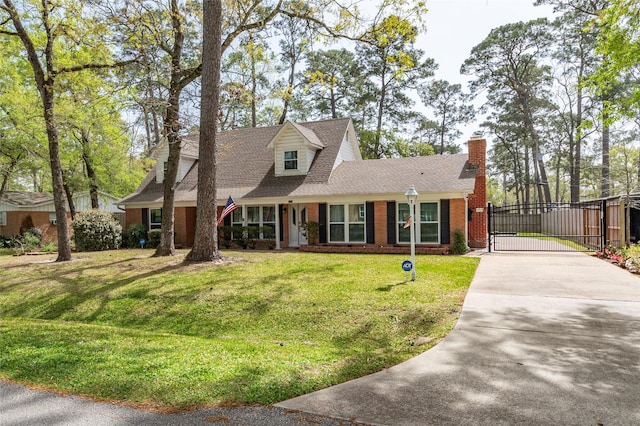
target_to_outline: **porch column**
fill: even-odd
[[[275,205],[275,247],[276,251],[281,249],[280,242],[280,228],[281,224],[280,223],[279,204],[277,202]]]

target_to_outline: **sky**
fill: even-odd
[[[425,51],[425,56],[433,58],[439,66],[435,78],[462,84],[464,91],[468,91],[467,86],[470,77],[461,75],[459,71],[462,64],[469,56],[472,48],[485,39],[492,29],[508,23],[527,21],[541,17],[553,18],[552,6],[533,6],[534,0],[427,0],[428,11],[426,18],[427,32],[419,37],[417,47]],[[479,120],[464,127],[462,137],[465,142],[474,131],[479,129]],[[476,103],[481,104],[480,98]]]

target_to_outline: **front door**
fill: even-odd
[[[303,226],[307,221],[307,208],[306,204],[289,204],[289,246],[296,247],[308,244],[307,239],[303,233]]]

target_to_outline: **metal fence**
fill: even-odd
[[[602,250],[605,245],[619,243],[619,237],[616,233],[613,218],[619,218],[614,205],[604,201],[569,203],[525,204],[499,206],[488,205],[489,251],[591,251]]]

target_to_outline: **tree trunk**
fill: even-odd
[[[57,125],[54,112],[54,94],[53,92],[54,82],[48,79],[41,90],[44,109],[44,117],[49,147],[49,154],[52,177],[52,182],[54,203],[56,218],[56,224],[58,236],[58,255],[56,262],[68,261],[71,260],[71,249],[65,204],[65,194],[59,150],[58,134]]]
[[[256,63],[256,58],[253,52],[250,56],[251,66],[251,81],[252,85],[251,90],[251,127],[257,127],[257,86]],[[285,99],[285,104],[282,115],[280,119],[280,123],[281,125],[286,117],[287,104]],[[250,39],[252,40],[252,35],[250,35]]]
[[[89,137],[86,131],[83,129],[81,132],[82,136],[81,137],[83,147],[82,154],[83,161],[85,165],[87,176],[89,180],[89,191],[91,202],[91,209],[99,209],[99,203],[97,177],[95,171],[93,167],[90,152],[89,141]],[[74,218],[76,212],[72,212],[72,218]]]
[[[68,184],[64,182],[63,187],[64,185],[64,191],[66,196],[70,214],[72,221],[75,220],[76,212],[75,205],[73,199],[73,194]]]
[[[570,169],[570,187],[571,203],[580,202],[581,161],[582,130],[581,126],[582,122],[583,106],[582,104],[583,100],[581,84],[577,84],[577,88],[576,125],[575,141],[574,146],[573,160]]]
[[[203,36],[202,53],[203,59],[201,101],[198,185],[196,219],[196,228],[194,245],[191,252],[187,255],[187,260],[196,261],[212,261],[220,258],[217,240],[216,164],[217,154],[216,134],[219,105],[220,62],[221,56],[221,8],[221,0],[203,0]]]
[[[602,159],[601,182],[601,197],[605,198],[610,196],[610,127],[608,123],[608,114],[603,109],[602,126]]]
[[[166,134],[169,151],[163,185],[163,201],[161,225],[161,241],[155,252],[155,256],[171,256],[175,255],[175,244],[174,240],[175,218],[174,204],[175,200],[175,189],[179,164],[181,148],[181,139],[179,135],[179,94],[172,90],[165,114],[164,123],[164,129]]]
[[[381,147],[383,111],[384,111],[386,91],[386,87],[383,82],[380,95],[380,99],[378,105],[377,120],[375,136],[373,153],[374,157],[378,159],[382,157]],[[384,79],[384,73],[382,77]]]
[[[290,103],[290,99],[292,95],[293,91],[293,87],[295,82],[295,76],[296,60],[295,54],[292,54],[291,59],[292,63],[289,72],[288,85],[286,94],[284,99],[283,110],[281,115],[279,119],[279,124],[283,124],[286,120]]]
[[[524,148],[525,154],[524,158],[525,172],[524,181],[525,179],[524,186],[525,186],[524,201],[528,210],[531,200],[531,189],[530,180],[531,182],[530,173],[529,151],[529,147],[525,146]]]
[[[3,173],[2,182],[0,185],[0,199],[6,190],[8,183],[8,181],[11,175],[22,155],[20,152],[16,157],[10,157],[10,163],[7,168]]]
[[[331,114],[333,119],[339,118],[337,116],[337,101],[333,84],[333,82],[330,87],[330,96]]]

